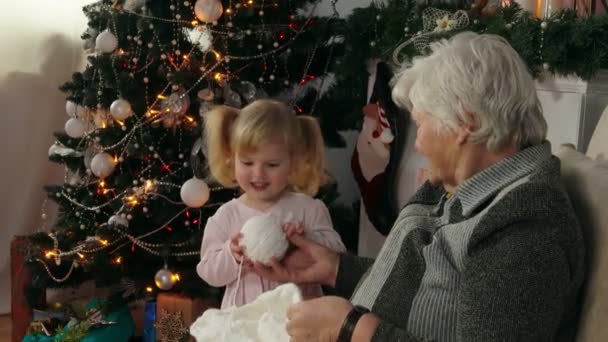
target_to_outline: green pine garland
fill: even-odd
[[[469,26],[455,30],[436,34],[429,37],[430,42],[445,38],[466,30],[482,33],[496,34],[506,38],[527,64],[531,73],[538,79],[544,71],[565,76],[574,75],[584,80],[590,80],[599,69],[608,67],[608,14],[588,17],[577,17],[575,10],[563,10],[543,20],[535,17],[530,13],[522,10],[516,3],[504,8],[483,8],[482,4],[466,8],[440,4],[433,4],[421,6],[410,0],[390,0],[380,5],[374,3],[366,8],[355,9],[351,15],[344,21],[345,53],[337,62],[336,73],[336,82],[325,98],[320,101],[319,111],[323,116],[327,113],[337,121],[336,125],[340,130],[357,129],[361,121],[360,109],[365,105],[368,73],[366,69],[367,60],[376,58],[392,63],[392,54],[397,47],[423,30],[422,13],[428,6],[446,10],[452,13],[458,10],[465,10],[469,16]],[[412,44],[400,51],[400,60],[410,60],[429,51],[417,51]]]

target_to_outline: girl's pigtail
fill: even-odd
[[[206,141],[208,152],[208,164],[212,177],[225,187],[234,187],[236,184],[234,173],[234,166],[233,153],[231,143],[232,128],[239,114],[239,110],[235,108],[227,106],[218,106],[213,109],[204,115],[204,121]]]
[[[294,155],[295,163],[291,179],[291,183],[295,188],[295,190],[301,192],[314,196],[318,191],[324,177],[325,163],[325,148],[320,128],[318,122],[314,117],[301,115],[297,117],[301,132],[302,142],[297,148]]]

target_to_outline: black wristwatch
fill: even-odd
[[[341,327],[338,337],[337,342],[351,342],[352,336],[357,323],[361,317],[365,314],[370,312],[370,310],[364,307],[359,305],[355,305],[347,315]]]

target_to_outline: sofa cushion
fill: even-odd
[[[608,236],[608,164],[594,161],[567,145],[562,145],[557,149],[556,154],[562,161],[562,180],[567,191],[582,228],[587,250],[587,274],[577,337],[577,341],[608,341],[608,288]]]
[[[590,157],[591,159],[606,162],[608,162],[608,105],[599,120],[597,124],[588,146],[586,155]]]

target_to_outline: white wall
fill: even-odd
[[[0,313],[10,312],[10,266],[9,243],[14,235],[31,233],[41,225],[40,213],[44,196],[42,185],[61,181],[62,171],[59,167],[48,162],[47,151],[53,140],[52,132],[61,129],[66,120],[64,95],[57,89],[59,85],[70,79],[72,72],[82,67],[83,55],[79,37],[86,27],[86,18],[81,10],[83,4],[92,0],[77,0],[63,1],[49,0],[22,0],[4,2],[0,17],[0,42],[3,52],[0,67],[0,107],[2,111],[0,122],[0,152],[2,167],[0,182],[2,193],[0,200],[0,216],[2,220],[1,238],[5,247],[0,249]]]

